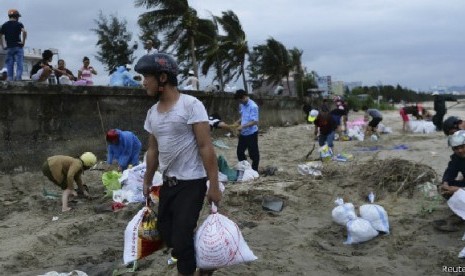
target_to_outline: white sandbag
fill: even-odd
[[[459,189],[453,194],[447,202],[448,205],[452,211],[463,219],[465,219],[465,190],[461,189]]]
[[[341,225],[345,226],[350,219],[352,217],[356,217],[354,204],[350,203],[344,203],[343,199],[341,198],[337,198],[334,203],[338,206],[332,209],[332,217],[333,221],[340,225]]]
[[[436,126],[432,123],[434,122],[421,120],[417,120],[415,121],[409,121],[409,126],[411,131],[415,133],[422,133],[426,134],[431,133],[435,133],[436,131]]]
[[[68,273],[60,273],[55,271],[47,272],[46,274],[38,275],[39,276],[89,276],[86,273],[78,270],[74,270]]]
[[[372,226],[375,230],[389,234],[389,223],[388,214],[382,206],[375,204],[373,204],[374,200],[374,194],[370,192],[369,199],[372,204],[367,204],[360,206],[360,217],[370,222]]]
[[[202,269],[212,269],[253,261],[257,259],[257,258],[250,249],[244,239],[237,224],[226,217],[216,212],[216,207],[213,205],[212,209],[213,213],[209,215],[196,232],[195,237],[195,246],[197,266]]]
[[[352,217],[347,224],[347,233],[348,231],[347,240],[343,243],[347,245],[361,243],[372,239],[378,235],[378,231],[373,228],[370,222],[362,218]]]

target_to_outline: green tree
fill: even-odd
[[[286,78],[288,90],[290,91],[289,76],[291,68],[291,63],[289,53],[283,44],[273,38],[269,38],[267,41],[266,46],[262,48],[263,51],[261,59],[260,70],[262,74],[266,76],[267,83],[275,85],[281,82],[283,78]]]
[[[98,40],[96,44],[99,48],[97,52],[96,59],[104,64],[106,71],[111,71],[118,66],[132,63],[136,58],[132,55],[137,47],[137,42],[131,48],[128,43],[132,40],[132,34],[127,31],[127,23],[125,19],[120,21],[116,15],[110,15],[107,17],[103,15],[102,11],[100,11],[98,20],[94,20],[97,26],[96,28],[90,30],[97,34]]]
[[[221,37],[221,48],[225,49],[227,53],[224,61],[223,72],[225,76],[225,82],[228,82],[235,78],[236,80],[242,75],[244,89],[248,92],[248,88],[245,73],[245,63],[246,57],[249,53],[248,42],[247,44],[246,35],[237,16],[233,11],[229,10],[222,13],[222,17],[215,17],[217,22],[220,24],[225,33],[225,35]]]
[[[154,9],[140,15],[138,23],[143,26],[150,26],[159,32],[164,34],[164,39],[160,48],[164,51],[177,51],[178,61],[181,57],[181,62],[186,60],[192,65],[195,76],[198,76],[198,67],[197,62],[195,38],[197,34],[199,25],[199,19],[197,15],[197,11],[189,6],[187,0],[136,0],[135,7],[145,7],[148,9]],[[187,41],[188,45],[188,49],[181,47],[182,41]],[[190,55],[185,55],[187,50]]]

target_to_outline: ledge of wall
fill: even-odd
[[[121,87],[95,86],[90,87],[74,86],[45,85],[28,82],[7,83],[0,83],[0,171],[8,172],[39,168],[47,156],[58,154],[76,156],[85,151],[93,151],[101,161],[106,159],[106,143],[104,134],[107,129],[116,128],[133,131],[142,141],[144,151],[146,146],[147,135],[143,125],[147,111],[154,103],[153,98],[146,95],[145,90]],[[295,98],[287,97],[255,97],[251,96],[260,107],[260,127],[279,126],[286,124],[294,124],[303,122],[302,104]],[[238,104],[231,93],[206,93],[199,91],[182,91],[200,99],[205,105],[209,114],[216,112],[227,122],[231,122],[239,118],[238,111]]]

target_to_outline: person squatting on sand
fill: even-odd
[[[459,172],[463,175],[465,175],[465,130],[458,130],[452,135],[448,136],[448,144],[452,149],[454,153],[450,156],[450,160],[445,170],[443,175],[441,189],[441,193],[444,197],[448,198],[455,192],[459,189],[465,187],[465,180],[456,180]]]
[[[87,198],[90,198],[89,192],[87,186],[83,184],[81,176],[84,170],[87,170],[96,164],[97,160],[96,156],[90,152],[85,152],[78,158],[74,158],[69,156],[57,155],[46,158],[48,159],[43,163],[42,170],[43,174],[52,182],[63,190],[62,199],[62,213],[73,209],[68,206],[68,200],[70,195],[76,196],[81,195]],[[77,193],[74,189],[74,182],[78,185]]]
[[[133,133],[129,131],[123,131],[119,129],[110,129],[106,134],[106,141],[108,142],[107,155],[107,163],[111,165],[114,159],[117,161],[118,167],[118,171],[123,171],[127,169],[129,165],[135,166],[139,164],[139,156],[141,149],[142,145],[140,141],[137,136]]]
[[[139,59],[135,67],[135,71],[144,76],[143,84],[149,96],[153,96],[158,102],[149,109],[143,128],[149,132],[147,156],[147,167],[144,179],[144,195],[148,196],[154,174],[158,168],[163,176],[163,184],[160,190],[157,227],[161,237],[168,247],[173,248],[172,256],[177,259],[178,275],[193,275],[196,270],[196,264],[194,242],[194,233],[205,196],[210,203],[218,204],[222,197],[218,181],[218,169],[216,156],[210,136],[208,117],[205,107],[199,100],[192,96],[180,93],[177,87],[178,65],[171,55],[161,53],[146,55]],[[214,272],[199,270],[200,275],[210,275]],[[207,192],[206,181],[210,180],[210,187]]]
[[[259,111],[258,105],[251,99],[248,94],[245,90],[240,89],[235,92],[234,99],[238,100],[240,104],[239,109],[241,119],[237,120],[234,124],[239,125],[236,130],[240,132],[239,135],[239,139],[237,147],[237,155],[238,161],[242,161],[247,160],[245,153],[247,149],[252,162],[252,169],[258,172],[260,157],[258,143],[258,133]]]
[[[371,120],[368,123],[365,133],[365,136],[368,137],[374,134],[379,137],[380,136],[377,130],[377,125],[381,122],[383,118],[381,112],[377,109],[368,109],[368,107],[363,105],[362,110],[366,112],[365,113],[364,117],[365,121],[368,121],[371,116]]]

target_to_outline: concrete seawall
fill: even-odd
[[[153,98],[147,96],[145,90],[132,88],[99,86],[89,87],[44,85],[26,82],[12,84],[0,83],[0,171],[5,172],[39,168],[47,156],[58,154],[77,156],[84,151],[93,151],[100,160],[106,160],[106,142],[104,136],[106,130],[112,128],[118,128],[132,131],[138,135],[143,144],[143,151],[146,147],[147,133],[143,128],[146,112],[154,103]],[[260,127],[279,126],[289,123],[293,124],[303,122],[302,104],[295,98],[279,97],[251,97],[260,105]],[[220,93],[210,94],[194,91],[185,92],[203,100],[209,114],[216,112],[228,122],[238,119],[238,104],[231,93]]]

